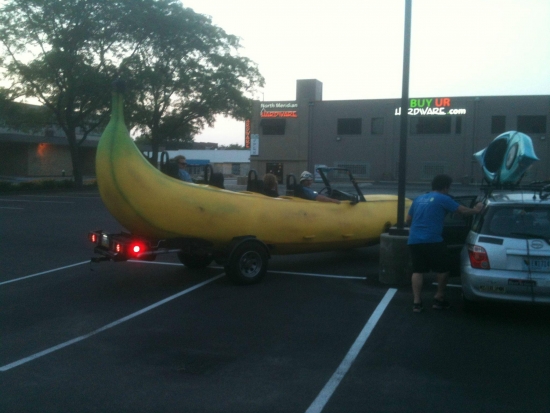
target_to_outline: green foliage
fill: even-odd
[[[244,145],[237,144],[233,143],[233,144],[226,145],[222,145],[218,147],[218,149],[225,150],[250,150],[246,148],[245,149]]]
[[[211,19],[181,6],[180,1],[155,1],[155,6],[146,14],[135,16],[136,30],[143,34],[143,41],[132,56],[124,60],[121,70],[124,78],[128,80],[129,92],[127,96],[131,122],[151,138],[154,160],[161,142],[190,144],[194,135],[207,125],[213,125],[215,116],[221,114],[243,120],[249,116],[251,105],[247,93],[253,92],[254,88],[263,85],[263,79],[254,63],[238,54],[240,45],[237,37],[228,34],[220,28],[212,24]]]
[[[0,10],[0,68],[10,83],[9,96],[37,98],[47,109],[48,114],[65,133],[71,148],[73,170],[77,187],[83,183],[78,147],[90,132],[107,123],[110,105],[112,80],[119,76],[127,80],[127,122],[131,128],[151,137],[154,160],[161,142],[172,141],[189,144],[195,134],[207,125],[212,125],[217,114],[245,120],[250,111],[250,101],[247,95],[264,82],[255,64],[238,53],[240,48],[238,38],[213,25],[210,18],[183,7],[179,0],[5,0]]]

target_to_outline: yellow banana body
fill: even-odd
[[[367,201],[352,205],[347,200],[339,204],[309,201],[292,197],[273,198],[250,192],[234,192],[210,186],[184,182],[165,175],[150,164],[135,145],[124,123],[122,94],[114,93],[111,119],[99,142],[96,159],[96,172],[100,195],[109,212],[128,230],[135,235],[158,239],[180,237],[197,238],[209,241],[216,247],[224,247],[235,237],[252,235],[271,247],[271,254],[286,254],[329,250],[362,246],[378,241],[381,234],[397,218],[397,197],[392,195],[374,195],[366,196]]]

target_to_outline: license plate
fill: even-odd
[[[106,235],[102,235],[101,238],[101,246],[107,248],[109,248],[109,237]]]
[[[550,259],[540,258],[524,258],[522,262],[522,266],[524,271],[548,272],[550,272]]]
[[[508,279],[508,285],[517,286],[536,286],[537,284],[538,283],[534,280],[516,279]]]

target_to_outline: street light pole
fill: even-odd
[[[407,144],[408,120],[409,96],[409,82],[410,50],[411,18],[412,0],[405,0],[405,19],[404,42],[403,71],[402,89],[401,110],[399,158],[398,185],[398,194],[397,227],[394,231],[394,235],[400,235],[404,232],[409,233],[404,228],[405,200],[406,172]]]

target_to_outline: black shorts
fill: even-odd
[[[409,245],[412,264],[412,269],[414,273],[426,273],[432,271],[438,273],[444,273],[448,272],[450,268],[447,248],[444,242],[436,243],[413,244]]]

